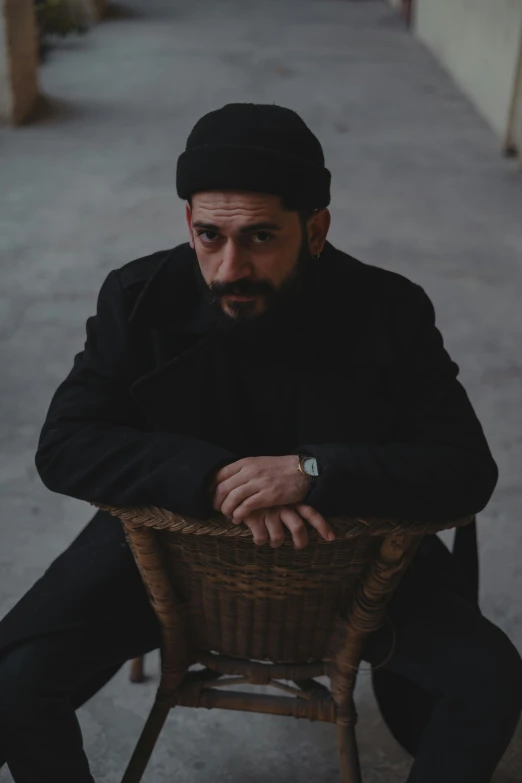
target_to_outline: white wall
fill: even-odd
[[[522,0],[417,0],[414,16],[414,24],[417,35],[434,53],[505,143],[514,92],[519,51],[522,44]]]
[[[522,158],[522,46],[521,48],[518,66],[518,75],[516,82],[511,122],[508,137],[508,145],[512,151],[516,151]]]

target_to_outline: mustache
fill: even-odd
[[[262,295],[270,297],[275,293],[275,288],[268,281],[255,281],[244,279],[229,283],[222,283],[216,282],[211,284],[209,288],[212,298],[218,299],[224,296],[231,295],[247,296]]]

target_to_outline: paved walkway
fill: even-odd
[[[462,368],[462,378],[482,420],[501,469],[500,487],[481,521],[483,610],[522,648],[522,416],[520,404],[522,320],[522,169],[498,156],[499,143],[447,77],[383,3],[330,0],[198,0],[128,0],[112,18],[83,38],[61,41],[42,71],[42,84],[51,102],[46,117],[33,126],[0,134],[1,379],[0,468],[2,521],[0,559],[0,614],[9,609],[91,516],[88,505],[49,493],[39,482],[33,463],[37,439],[52,392],[70,369],[73,356],[83,346],[85,319],[92,313],[97,291],[108,270],[145,253],[185,241],[182,208],[174,189],[175,161],[195,120],[205,112],[234,100],[280,103],[298,109],[321,139],[333,175],[333,242],[364,260],[398,270],[425,286],[434,300],[449,349]],[[145,781],[285,783],[312,775],[323,783],[339,781],[332,727],[299,723],[284,719],[178,710],[172,713]],[[130,687],[123,672],[80,712],[88,752],[98,782],[117,783],[138,734],[157,682]],[[364,676],[358,686],[361,748],[367,783],[401,783],[410,763],[382,725]],[[522,732],[508,753],[494,783],[516,783],[522,767]]]

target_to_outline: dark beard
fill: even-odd
[[[214,328],[224,333],[239,334],[246,337],[264,333],[274,328],[280,328],[284,322],[292,318],[292,313],[302,291],[311,262],[307,240],[303,237],[296,264],[294,268],[277,289],[267,281],[239,281],[237,285],[237,293],[247,295],[256,293],[262,294],[265,299],[265,309],[263,313],[251,316],[249,307],[238,307],[235,317],[224,312],[221,306],[221,298],[223,294],[219,286],[215,288],[206,284],[196,259],[198,286],[211,312]],[[229,292],[235,286],[227,286]]]

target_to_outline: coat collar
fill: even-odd
[[[172,250],[166,255],[147,281],[139,295],[129,316],[130,324],[162,329],[175,329],[196,335],[213,331],[213,318],[211,310],[203,297],[201,276],[198,269],[196,255],[188,243]],[[283,316],[283,320],[287,321],[306,313],[309,301],[317,285],[317,272],[311,260],[305,276],[302,290],[292,305],[292,314]]]
[[[287,336],[298,361],[314,362],[320,365],[386,363],[390,361],[391,350],[385,331],[377,327],[381,319],[376,302],[373,312],[371,294],[365,281],[364,265],[326,243],[320,262],[310,261],[304,284],[290,318],[285,321]],[[196,254],[187,243],[169,252],[154,271],[143,288],[128,318],[132,328],[142,333],[147,332],[152,336],[157,348],[156,367],[154,371],[165,369],[173,362],[179,363],[192,356],[194,351],[212,343],[216,336],[210,311],[203,300],[199,283]]]
[[[131,397],[142,409],[154,428],[207,440],[237,453],[251,453],[251,423],[243,409],[248,390],[255,390],[257,410],[279,411],[279,400],[286,400],[286,409],[295,419],[301,443],[334,442],[340,438],[379,437],[389,420],[389,412],[383,402],[374,400],[376,379],[390,355],[386,329],[376,319],[380,308],[378,300],[372,314],[371,297],[365,295],[358,281],[356,261],[340,254],[329,246],[321,261],[313,265],[307,287],[299,301],[289,328],[280,334],[275,330],[267,341],[241,341],[242,334],[237,332],[237,342],[227,342],[220,331],[209,327],[195,276],[195,257],[188,246],[183,246],[167,256],[151,276],[133,310],[131,320],[146,359],[147,371],[136,378],[130,388]],[[266,427],[276,428],[270,412]],[[280,429],[286,426],[282,419]]]

